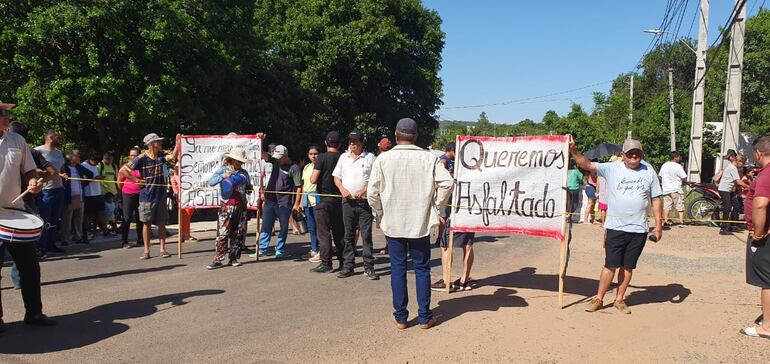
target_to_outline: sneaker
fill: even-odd
[[[288,254],[284,253],[285,252],[276,251],[274,255],[275,259],[279,259],[283,258],[288,257]]]
[[[242,265],[242,263],[241,263],[236,260],[231,260],[229,263],[230,266],[234,267],[238,267]]]
[[[431,285],[431,290],[439,292],[442,292],[446,290],[446,286],[442,278],[440,280],[436,282]],[[455,290],[452,288],[450,288],[450,291]]]
[[[121,247],[125,249],[131,249],[133,247],[129,242],[125,241],[123,243],[122,241]]]
[[[340,270],[337,275],[338,278],[347,278],[355,274],[353,269],[343,269],[345,268],[341,269]]]
[[[429,329],[433,327],[437,324],[437,322],[434,317],[427,322],[422,324],[420,324],[420,328],[424,330]]]
[[[379,275],[375,272],[373,268],[368,268],[370,269],[366,269],[364,273],[366,277],[370,280],[379,280]]]
[[[594,312],[599,310],[603,307],[603,303],[602,300],[601,300],[596,297],[594,297],[588,304],[585,309],[586,312]]]
[[[729,230],[720,229],[719,234],[720,235],[732,235],[732,232],[728,231]]]
[[[616,301],[613,306],[619,311],[624,314],[631,314],[631,312],[625,302],[626,301],[622,301],[618,302]]]
[[[215,261],[210,264],[206,266],[207,269],[212,270],[220,268],[224,266],[223,264],[218,261]]]
[[[333,270],[331,266],[327,264],[322,262],[316,267],[310,270],[311,272],[320,273],[331,273]]]
[[[470,280],[466,282],[461,282],[459,278],[457,280],[453,282],[452,287],[453,290],[466,291],[468,291],[472,289],[471,285],[470,284]]]
[[[38,326],[53,326],[58,325],[56,321],[49,318],[43,314],[39,314],[31,318],[25,317],[24,319],[24,323],[29,325]]]
[[[322,262],[321,261],[320,253],[319,253],[309,258],[309,262],[318,263]]]

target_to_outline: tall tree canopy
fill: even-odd
[[[225,2],[205,0],[66,0],[54,1],[0,0],[0,11],[4,16],[0,37],[0,98],[18,103],[14,118],[30,125],[34,136],[49,128],[61,130],[70,142],[97,150],[124,149],[138,141],[143,134],[153,130],[168,135],[183,133],[267,132],[276,141],[296,146],[321,141],[322,132],[333,128],[345,132],[356,127],[370,135],[391,131],[399,118],[409,116],[420,121],[426,143],[437,123],[432,114],[440,104],[441,82],[438,76],[444,37],[437,12],[426,10],[418,0],[238,0]]]

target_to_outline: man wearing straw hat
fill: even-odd
[[[42,184],[37,181],[37,171],[30,151],[24,138],[17,134],[9,131],[11,110],[16,104],[0,103],[0,186],[3,186],[3,192],[0,196],[0,208],[8,208],[23,209],[23,202],[16,198],[23,192],[18,178],[22,175],[22,180],[30,193],[39,193],[42,189]],[[25,307],[25,313],[24,322],[32,325],[48,326],[57,324],[42,313],[42,306],[40,288],[40,269],[36,253],[36,247],[34,243],[22,243],[18,242],[10,243],[0,241],[0,255],[4,255],[7,247],[19,270],[22,282],[22,295]],[[1,300],[0,301],[0,331],[4,330],[2,318],[3,314]]]
[[[165,249],[166,231],[165,227],[168,216],[168,209],[166,204],[167,186],[168,182],[163,167],[169,162],[175,163],[179,146],[178,142],[171,153],[164,152],[162,143],[165,138],[159,136],[155,133],[149,133],[142,139],[147,148],[145,152],[122,168],[133,182],[141,185],[139,201],[139,219],[144,223],[143,230],[144,252],[140,259],[150,259],[151,228],[152,224],[158,225],[159,233],[160,253],[162,258],[167,258],[171,256]],[[142,178],[138,179],[130,175],[130,170],[139,170]]]

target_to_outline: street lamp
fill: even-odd
[[[668,31],[663,30],[659,29],[645,29],[647,30],[643,30],[643,32],[656,35],[657,36],[663,34],[669,34],[674,36],[678,38],[676,39],[681,42],[697,55],[697,51],[688,44],[683,38],[679,37],[675,34]]]

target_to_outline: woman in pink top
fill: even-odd
[[[135,220],[137,227],[137,242],[132,246],[143,246],[143,241],[142,234],[143,224],[139,219],[138,209],[139,203],[139,195],[141,187],[128,177],[122,168],[118,174],[118,187],[121,189],[122,197],[123,221],[121,226],[122,234],[122,246],[125,248],[132,248],[128,241],[128,235],[130,228],[130,224]],[[129,153],[129,160],[133,160],[138,157],[141,152],[138,147],[133,147]],[[134,169],[130,174],[137,179],[141,179],[140,171]]]

